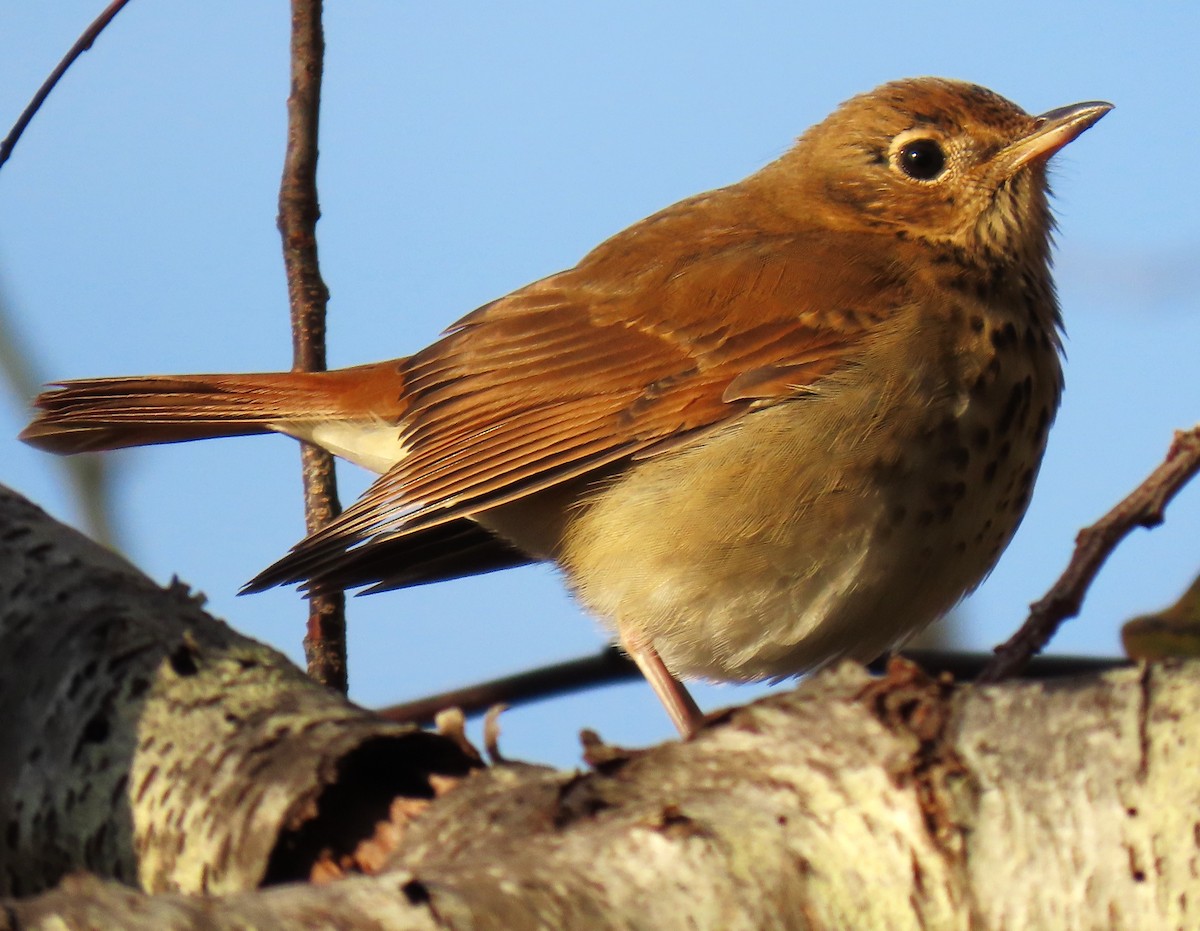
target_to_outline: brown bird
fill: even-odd
[[[617,234],[569,268],[469,313],[428,348],[406,358],[331,372],[102,378],[61,383],[37,398],[38,415],[21,437],[60,454],[275,430],[315,444],[382,475],[351,508],[247,584],[247,590],[303,581],[308,589],[397,588],[542,560],[556,562],[581,603],[610,626],[686,735],[702,718],[677,676],[745,681],[793,675],[837,657],[873,658],[948,610],[989,572],[1024,514],[1061,392],[1060,315],[1051,278],[1047,159],[1112,109],[1107,102],[1082,103],[1034,116],[985,88],[955,81],[924,78],[894,82],[847,101],[779,159],[739,183],[681,201]]]

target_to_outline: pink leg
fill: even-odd
[[[704,716],[682,683],[671,674],[654,648],[625,642],[623,646],[628,654],[634,661],[660,700],[682,737],[689,737],[698,730],[704,721]]]

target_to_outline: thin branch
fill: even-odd
[[[69,479],[70,486],[83,512],[89,532],[93,538],[109,546],[115,545],[111,508],[111,472],[109,463],[97,456],[87,455],[63,460],[62,466]],[[0,144],[0,168],[7,162],[28,125],[71,65],[92,46],[101,33],[130,0],[114,0],[86,29],[43,83]],[[42,380],[33,373],[28,349],[17,344],[15,327],[11,323],[3,324],[8,312],[6,302],[0,302],[0,366],[20,402],[24,403],[35,394]]]
[[[0,143],[0,168],[7,161],[27,126],[62,77],[78,57],[90,48],[99,35],[123,8],[128,4],[129,0],[114,0],[84,32],[45,81],[21,114],[7,136]]]
[[[539,668],[391,706],[377,711],[381,717],[398,722],[431,724],[438,712],[451,707],[458,708],[468,715],[482,713],[497,704],[519,705],[640,677],[637,667],[614,645],[594,655]]]
[[[287,103],[288,123],[287,147],[280,191],[278,225],[282,238],[292,320],[293,346],[293,371],[313,371],[326,369],[325,337],[328,290],[320,275],[315,228],[320,214],[316,185],[320,96],[324,48],[321,0],[292,0],[291,88]],[[311,596],[305,646],[309,674],[318,681],[345,692],[348,686],[345,629],[345,600],[342,594]],[[340,512],[332,456],[306,444],[301,448],[307,530],[311,533],[323,527]]]
[[[536,702],[562,694],[578,692],[620,682],[641,680],[642,676],[636,665],[614,645],[594,655],[543,667],[383,708],[375,713],[391,721],[431,725],[436,715],[447,708],[457,708],[467,715],[482,714],[499,705],[518,706]],[[940,650],[904,650],[902,654],[932,676],[947,672],[959,681],[968,681],[980,674],[991,658],[989,654]],[[1117,658],[1068,656],[1036,658],[1027,671],[1027,677],[1043,679],[1102,672],[1126,664],[1126,660]],[[884,673],[888,657],[882,657],[868,667],[875,673]]]
[[[1173,498],[1200,470],[1200,429],[1199,425],[1188,431],[1178,431],[1163,463],[1136,489],[1101,519],[1078,533],[1075,549],[1067,568],[1045,596],[1031,606],[1030,614],[1020,629],[1004,644],[996,648],[996,656],[980,677],[980,682],[996,682],[1019,673],[1026,663],[1047,644],[1062,622],[1078,614],[1087,590],[1108,557],[1120,542],[1136,527],[1154,527],[1162,522],[1165,508]]]

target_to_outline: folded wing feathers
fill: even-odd
[[[310,590],[376,583],[377,590],[404,583],[402,568],[407,536],[425,533],[633,456],[641,458],[766,401],[798,396],[808,384],[841,366],[855,350],[861,333],[854,328],[818,330],[793,295],[777,293],[797,285],[780,274],[760,274],[750,280],[765,294],[744,293],[734,302],[738,314],[755,308],[763,314],[749,326],[709,316],[683,330],[671,330],[668,320],[650,324],[607,304],[588,304],[587,295],[567,290],[548,298],[557,284],[553,278],[466,317],[442,340],[410,359],[404,369],[410,406],[401,425],[407,455],[334,523],[314,534],[251,583],[252,587],[307,580]],[[761,369],[763,374],[743,379],[744,393],[724,394],[736,378]],[[756,258],[738,253],[729,259],[734,266]],[[377,556],[386,549],[400,561],[390,564]],[[679,286],[704,288],[702,278]],[[717,275],[717,286],[727,287],[727,276]]]

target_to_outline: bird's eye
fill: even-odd
[[[932,181],[944,172],[946,164],[946,156],[941,146],[937,141],[927,138],[920,138],[905,143],[896,153],[896,162],[901,171],[913,179],[920,181]]]

